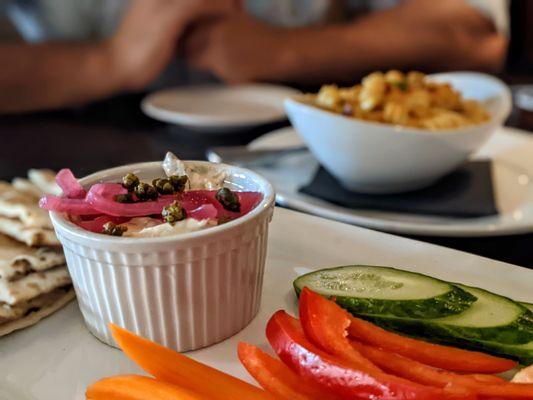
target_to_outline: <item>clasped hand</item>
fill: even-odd
[[[241,0],[133,0],[116,34],[105,44],[111,63],[111,69],[124,90],[141,90],[159,75],[175,54],[183,56],[190,65],[206,70],[227,82],[269,81],[301,83],[312,80],[323,81],[356,76],[365,70],[411,66],[427,70],[455,68],[497,70],[505,56],[506,39],[495,32],[490,22],[463,0],[436,2],[432,0],[410,0],[388,10],[374,13],[344,24],[314,28],[285,29],[266,24],[247,14]]]
[[[225,81],[237,81],[252,80],[256,78],[254,71],[257,65],[252,65],[252,51],[263,44],[248,35],[234,35],[235,28],[242,32],[243,28],[255,33],[254,38],[260,38],[263,32],[255,29],[250,29],[252,24],[257,25],[265,30],[273,30],[247,16],[243,10],[240,0],[134,0],[127,11],[115,35],[106,41],[103,46],[110,63],[110,71],[120,82],[122,87],[127,90],[138,90],[143,88],[156,78],[175,55],[185,56],[190,64],[210,71]],[[232,54],[233,44],[236,37],[239,41],[239,54]],[[239,63],[227,64],[227,60],[233,58],[240,59]]]

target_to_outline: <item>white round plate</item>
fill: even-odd
[[[313,177],[319,165],[315,158],[309,153],[303,152],[282,157],[275,165],[254,169],[269,180],[275,188],[277,195],[277,202],[281,205],[327,218],[379,230],[396,233],[435,236],[489,236],[506,235],[533,232],[533,135],[515,129],[501,128],[482,148],[473,158],[478,159],[489,158],[493,159],[493,181],[497,206],[500,211],[498,215],[475,218],[457,218],[410,214],[396,212],[345,208],[299,192],[298,189],[306,185]],[[258,138],[248,146],[253,149],[282,148],[304,145],[293,128],[283,128]]]
[[[531,290],[532,270],[450,249],[348,225],[279,208],[275,211],[269,234],[261,307],[258,315],[246,328],[234,336],[215,345],[186,354],[197,360],[251,383],[255,382],[239,362],[236,349],[239,342],[248,342],[268,351],[270,347],[265,337],[265,325],[274,312],[283,308],[293,315],[297,315],[297,304],[291,282],[301,275],[320,268],[353,264],[386,265],[426,274],[442,279],[480,287],[519,301],[533,302],[533,294]],[[85,326],[77,305],[73,303],[34,326],[0,338],[0,400],[86,400],[85,391],[88,385],[105,377],[128,374],[143,374],[142,370],[131,361],[120,351],[104,344],[91,335]],[[175,277],[168,276],[168,284],[174,281]],[[165,321],[155,321],[160,327]]]
[[[181,125],[200,132],[225,132],[237,130],[286,119],[283,103],[284,99],[300,92],[294,89],[282,86],[262,84],[228,86],[219,84],[217,85],[189,86],[162,90],[149,95],[141,102],[141,108],[145,114],[153,118],[164,122]]]

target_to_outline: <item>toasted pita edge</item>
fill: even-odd
[[[20,190],[13,185],[2,181],[0,184],[0,215],[9,218],[15,218],[21,221],[26,228],[41,228],[54,229],[47,211],[40,208],[38,204],[39,198],[29,194],[27,191]]]
[[[43,319],[49,316],[59,310],[75,298],[75,293],[73,288],[72,288],[53,303],[46,307],[44,307],[37,311],[29,314],[19,319],[0,324],[0,337],[7,335],[13,332],[36,324]]]
[[[25,228],[21,222],[15,219],[7,218],[0,216],[0,233],[10,237],[31,247],[38,247],[43,246],[56,247],[61,245],[55,234],[54,230],[39,228]]]
[[[57,195],[61,195],[62,191],[55,181],[56,172],[52,170],[48,169],[30,169],[27,174],[30,181],[42,191],[46,193]]]
[[[37,200],[43,196],[44,192],[32,182],[25,178],[16,177],[11,181],[12,186],[18,190],[26,193],[32,196]]]
[[[33,272],[42,272],[60,265],[64,265],[66,261],[61,247],[30,247],[6,235],[0,233],[0,280],[13,281],[18,279]]]

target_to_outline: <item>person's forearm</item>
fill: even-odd
[[[346,25],[328,26],[313,29],[306,28],[278,31],[278,53],[273,57],[273,63],[262,71],[264,79],[295,83],[320,83],[328,80],[340,82],[353,80],[363,74],[373,70],[396,68],[402,69],[417,68],[427,71],[453,68],[468,69],[490,69],[499,62],[497,58],[504,59],[504,51],[498,52],[481,60],[472,53],[461,53],[459,58],[448,57],[450,46],[454,46],[454,38],[443,35],[438,29],[418,32],[416,28],[406,27],[406,21],[396,8],[366,16]]]
[[[342,26],[332,26],[315,29],[302,29],[284,32],[285,36],[281,43],[277,65],[271,71],[275,72],[280,80],[298,83],[313,83],[331,79],[337,81],[348,81],[361,74],[373,70],[391,67],[400,68],[407,68],[416,64],[420,65],[420,51],[424,46],[423,42],[417,43],[417,38],[407,38],[399,32],[395,35],[392,29],[386,29],[380,30],[373,25],[373,21],[365,18],[365,20]]]
[[[104,45],[51,43],[49,44],[0,44],[0,109],[0,113],[7,113],[55,108],[94,100],[112,94],[121,89],[121,83],[113,68],[109,54]]]

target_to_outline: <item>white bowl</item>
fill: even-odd
[[[467,72],[455,72],[430,75],[431,80],[450,83],[468,99],[475,99],[482,102],[491,115],[491,119],[483,124],[467,126],[452,130],[433,131],[365,121],[329,112],[307,103],[305,96],[296,96],[285,100],[285,108],[292,124],[319,162],[348,189],[368,193],[391,193],[417,189],[428,185],[455,169],[483,144],[505,120],[511,111],[512,104],[510,91],[504,83],[490,75]]]
[[[59,213],[50,213],[58,237],[62,244],[80,307],[88,329],[98,338],[109,345],[115,345],[108,329],[108,323],[112,322],[156,342],[179,351],[198,349],[220,341],[240,331],[253,319],[259,309],[267,244],[268,226],[274,209],[274,190],[264,178],[251,171],[229,165],[187,161],[188,165],[205,165],[217,170],[225,170],[228,175],[225,185],[235,190],[258,191],[264,195],[262,201],[249,213],[233,221],[218,226],[195,232],[159,238],[130,238],[112,237],[90,232],[78,227]],[[80,184],[87,186],[102,181],[119,181],[127,172],[134,172],[144,181],[165,175],[159,162],[149,162],[109,169],[81,179]]]

